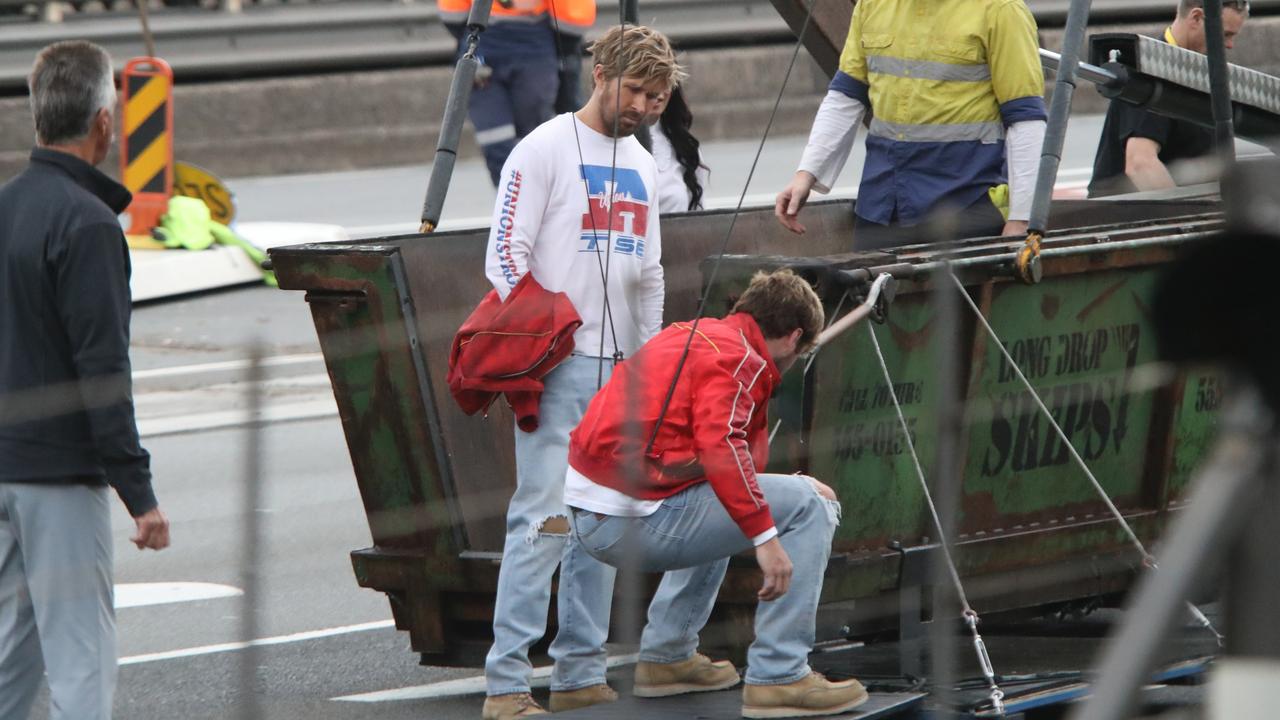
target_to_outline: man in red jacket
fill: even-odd
[[[744,718],[816,716],[844,712],[867,700],[866,690],[855,680],[831,682],[811,670],[806,660],[814,642],[816,610],[839,509],[831,488],[802,475],[756,474],[768,457],[767,403],[783,372],[813,345],[824,323],[820,299],[803,279],[785,270],[756,276],[726,318],[701,320],[695,331],[689,323],[675,323],[650,340],[634,356],[617,367],[572,434],[564,500],[572,509],[573,536],[589,554],[608,564],[653,572],[690,568],[681,580],[702,592],[662,594],[651,604],[636,672],[636,695],[657,696],[724,688],[706,680],[730,667],[696,654],[697,634],[710,614],[730,556],[753,547],[764,576],[743,693]],[[663,407],[691,331],[694,335],[665,414]]]

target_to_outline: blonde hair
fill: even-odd
[[[630,25],[611,27],[589,47],[594,63],[602,66],[606,79],[617,79],[621,67],[621,76],[641,79],[646,84],[656,81],[665,82],[668,87],[673,87],[683,81],[687,75],[677,62],[670,41],[661,32],[645,26]]]
[[[774,339],[786,337],[797,328],[803,330],[796,348],[801,354],[812,348],[824,324],[824,312],[821,301],[809,283],[789,269],[784,268],[771,273],[757,272],[746,289],[734,305],[731,312],[747,313],[755,319],[766,339]]]

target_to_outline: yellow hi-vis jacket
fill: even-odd
[[[856,208],[859,217],[881,224],[915,225],[941,204],[965,209],[1005,181],[1004,129],[1016,122],[1046,119],[1036,23],[1023,0],[858,0],[836,75],[829,87],[867,105],[872,115],[867,143],[867,155]]]

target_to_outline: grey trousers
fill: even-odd
[[[50,720],[109,720],[117,676],[117,655],[112,580],[112,553],[108,488],[79,485],[0,483],[0,719],[26,720],[46,670],[50,689]]]

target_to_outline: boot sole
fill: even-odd
[[[856,708],[866,702],[870,697],[865,691],[860,697],[843,704],[826,708],[805,708],[781,706],[743,706],[742,713],[743,718],[762,719],[790,718],[801,717],[816,717],[840,714]]]
[[[704,685],[688,683],[677,683],[653,686],[634,686],[632,692],[633,696],[644,698],[656,698],[687,694],[718,691],[734,687],[741,682],[741,677],[714,685]]]
[[[557,703],[554,699],[549,702],[547,709],[552,714],[571,711],[593,706],[607,704],[617,701],[617,697],[613,699],[596,701],[592,702],[579,702]]]

